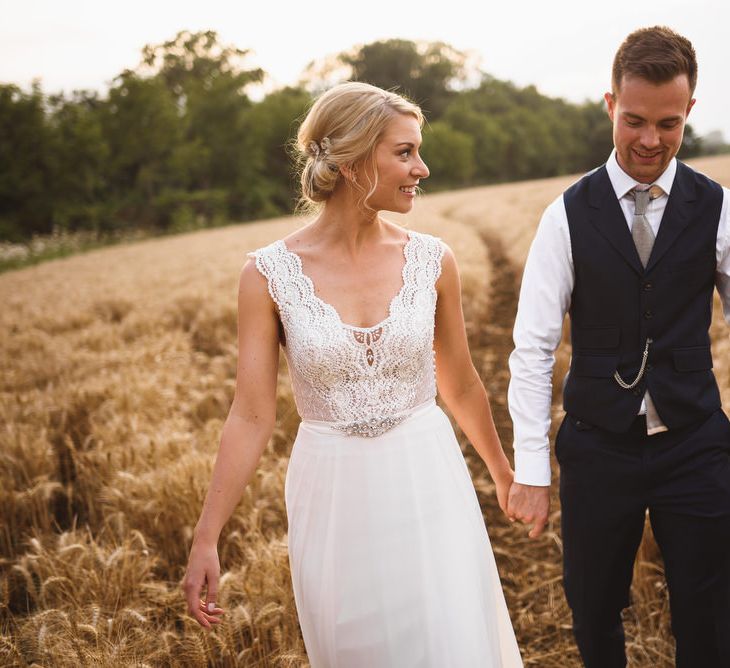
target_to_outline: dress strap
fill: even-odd
[[[285,328],[291,318],[296,318],[304,322],[311,321],[327,312],[326,305],[317,298],[311,280],[303,272],[301,262],[297,255],[288,251],[283,240],[277,240],[271,244],[248,254],[248,256],[254,259],[256,268],[266,278],[269,292],[278,309]]]
[[[413,264],[415,272],[425,273],[431,280],[434,285],[441,273],[441,264],[444,252],[444,245],[440,238],[429,234],[421,233],[411,233],[415,235],[417,243],[412,251],[416,258]]]
[[[419,304],[423,304],[424,294],[428,297],[435,307],[436,292],[435,285],[441,273],[441,264],[444,251],[444,246],[439,238],[428,234],[410,231],[411,241],[405,248],[406,262],[404,266],[403,281],[403,289],[399,297],[394,304],[394,310],[417,311]]]
[[[294,258],[288,253],[282,241],[280,240],[247,254],[250,258],[254,259],[257,270],[267,281],[269,293],[279,310],[280,314],[284,313],[288,306],[292,305],[294,294],[293,288],[301,279],[301,272]]]

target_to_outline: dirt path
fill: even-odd
[[[550,526],[542,537],[534,541],[527,538],[525,526],[509,524],[499,508],[490,484],[489,494],[479,494],[505,590],[505,594],[525,664],[533,666],[559,666],[566,668],[581,666],[570,630],[570,617],[561,586],[561,546],[558,534],[559,517],[557,487],[553,486],[553,512]],[[474,360],[489,394],[496,426],[503,444],[508,453],[512,452],[513,431],[507,403],[507,391],[510,378],[508,359],[513,348],[512,331],[517,307],[521,269],[511,261],[500,238],[492,232],[483,229],[479,234],[489,253],[491,286],[488,313],[471,342]],[[478,492],[486,492],[478,482],[489,479],[482,464],[482,476],[474,476]],[[467,458],[473,461],[477,457],[467,452]],[[470,468],[477,469],[477,464],[470,460]]]
[[[508,260],[501,241],[493,235],[483,232],[480,237],[488,248],[492,277],[489,316],[479,329],[477,338],[472,344],[481,357],[480,375],[488,390],[497,427],[503,443],[511,447],[513,437],[512,426],[507,404],[507,390],[510,377],[507,360],[513,348],[512,328],[516,314],[518,295],[518,274],[516,269]]]

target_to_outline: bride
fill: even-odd
[[[430,174],[420,154],[422,117],[420,109],[400,96],[364,83],[338,84],[318,98],[300,127],[297,145],[303,156],[302,197],[319,211],[312,223],[256,252],[242,270],[239,288],[239,350],[236,391],[224,429],[208,493],[195,531],[184,586],[189,611],[204,628],[220,622],[223,610],[215,604],[220,572],[216,541],[251,477],[273,429],[279,344],[287,356],[296,403],[302,420],[290,457],[285,487],[290,565],[298,616],[312,668],[453,668],[522,666],[487,533],[469,474],[448,418],[435,402],[436,389],[486,464],[495,483],[500,507],[504,510],[513,474],[494,427],[487,395],[470,358],[463,319],[457,265],[451,250],[435,237],[406,230],[381,218],[379,211],[409,212],[420,180]]]

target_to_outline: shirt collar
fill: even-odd
[[[608,175],[616,195],[617,199],[621,199],[636,186],[640,184],[623,170],[618,163],[616,155],[615,147],[606,163]],[[666,169],[654,183],[662,188],[665,193],[669,196],[676,173],[677,167],[676,157],[672,159]]]

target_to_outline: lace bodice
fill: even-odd
[[[435,283],[441,273],[442,243],[433,236],[410,231],[404,250],[403,285],[391,302],[388,316],[378,324],[365,329],[343,323],[335,308],[317,296],[311,279],[303,273],[301,259],[280,240],[252,253],[259,271],[267,280],[270,294],[277,306],[285,334],[285,353],[287,357],[297,409],[302,418],[337,423],[344,432],[371,436],[382,433],[399,422],[409,410],[435,397],[436,389],[433,345],[436,298]]]

